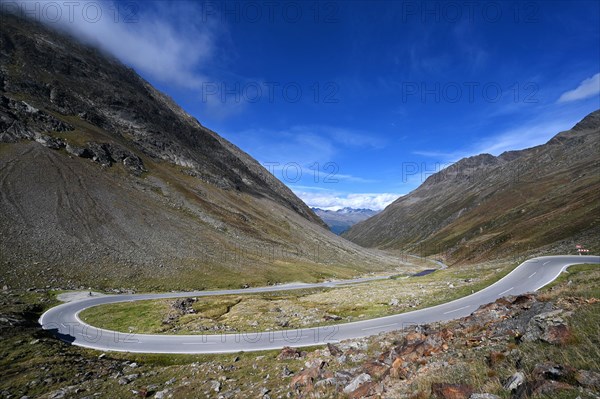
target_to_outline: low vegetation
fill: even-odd
[[[318,289],[213,297],[194,297],[185,309],[181,309],[181,299],[170,299],[130,302],[105,305],[90,308],[81,313],[82,320],[97,327],[126,332],[133,331],[139,333],[169,333],[190,334],[217,331],[246,332],[306,327],[361,320],[414,310],[442,303],[468,295],[493,283],[508,273],[517,265],[508,262],[473,265],[459,269],[449,268],[418,277],[400,276],[390,279],[336,288]]]
[[[599,372],[600,368],[600,267],[592,265],[574,266],[554,283],[537,294],[537,301],[550,301],[565,311],[565,319],[575,337],[561,346],[538,341],[520,343],[509,335],[500,339],[479,340],[475,346],[468,343],[481,334],[478,329],[468,330],[464,321],[441,324],[431,328],[451,330],[455,336],[448,341],[448,349],[414,362],[419,371],[402,380],[385,373],[377,376],[372,362],[382,356],[388,348],[402,342],[407,332],[395,332],[360,340],[345,341],[336,346],[342,353],[333,356],[327,348],[305,348],[295,356],[283,359],[280,351],[218,355],[157,355],[104,353],[71,346],[49,336],[37,326],[37,319],[45,309],[58,303],[53,292],[45,290],[23,291],[4,290],[0,307],[0,397],[82,397],[95,395],[108,398],[161,397],[193,398],[222,396],[236,398],[261,397],[267,394],[272,398],[304,395],[306,389],[314,389],[323,397],[339,397],[344,386],[321,384],[314,378],[312,387],[301,385],[303,375],[318,366],[322,374],[340,379],[349,372],[350,378],[367,371],[374,374],[372,387],[381,387],[388,397],[429,398],[436,383],[466,384],[475,391],[495,394],[502,398],[511,398],[512,393],[501,386],[520,368],[528,381],[532,381],[536,367],[549,362],[563,366]],[[533,398],[594,398],[593,389],[580,387],[573,386]],[[418,279],[413,284],[431,283],[443,276],[455,282],[466,276],[451,269]],[[198,313],[218,317],[224,307],[211,308],[195,303]],[[325,292],[305,292],[298,297],[321,295]],[[500,352],[494,364],[490,364],[491,352]],[[359,291],[368,289],[365,285],[353,287]],[[225,308],[231,304],[225,301],[221,303]],[[484,333],[488,327],[478,326]]]

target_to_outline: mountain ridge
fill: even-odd
[[[427,178],[417,189],[395,201],[379,214],[355,225],[342,236],[366,247],[417,252],[423,255],[441,255],[451,262],[483,260],[487,257],[504,257],[543,249],[550,251],[573,251],[575,240],[582,240],[592,247],[600,249],[597,237],[600,230],[598,206],[600,202],[600,163],[600,111],[594,111],[585,117],[570,130],[558,133],[545,144],[517,151],[508,151],[496,156],[485,154],[464,158]]]
[[[119,61],[41,24],[3,13],[0,29],[0,193],[0,281],[8,285],[48,284],[75,287],[143,287],[147,289],[190,289],[264,284],[287,281],[314,281],[329,278],[342,278],[403,265],[398,259],[381,252],[364,249],[329,232],[322,221],[282,183],[245,152],[207,128]]]

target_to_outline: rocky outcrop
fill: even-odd
[[[42,145],[52,139],[45,135],[46,132],[59,132],[72,131],[73,127],[49,114],[36,108],[25,101],[19,101],[9,98],[4,95],[0,95],[0,143],[12,143],[23,139],[32,140],[38,140]]]
[[[572,338],[572,333],[562,317],[563,311],[559,309],[539,314],[531,319],[523,336],[523,341],[534,341],[541,340],[550,344],[563,345],[568,343]]]
[[[80,157],[88,157],[103,166],[109,167],[116,163],[121,163],[132,173],[139,176],[144,172],[146,172],[143,162],[141,158],[125,148],[116,144],[90,142],[86,147],[76,150]]]
[[[299,395],[324,396],[335,396],[332,392],[352,398],[387,397],[412,397],[408,393],[415,395],[414,386],[425,375],[434,380],[429,389],[414,397],[429,397],[443,399],[499,399],[494,393],[480,392],[468,384],[451,381],[439,381],[436,371],[451,367],[468,352],[483,354],[487,352],[485,357],[490,376],[495,376],[498,370],[506,370],[511,363],[518,370],[499,379],[503,395],[508,395],[513,399],[523,399],[537,395],[554,395],[562,390],[585,389],[594,389],[600,381],[600,374],[591,370],[581,370],[559,363],[538,363],[531,372],[523,369],[518,347],[525,342],[535,342],[556,345],[569,345],[571,341],[549,340],[548,332],[558,325],[570,329],[568,319],[572,313],[551,302],[540,301],[536,295],[528,294],[501,298],[492,303],[482,306],[470,315],[448,325],[434,326],[413,326],[396,333],[384,334],[374,339],[382,349],[374,354],[365,356],[368,350],[364,340],[343,341],[306,355],[306,368],[295,374],[289,385]],[[283,359],[297,359],[297,349],[285,348],[278,358]],[[331,366],[341,365],[343,370],[330,371]],[[497,348],[503,345],[503,350],[485,348]],[[362,359],[355,363],[350,359]]]
[[[0,98],[0,142],[13,143],[22,140],[33,140],[48,148],[56,150],[65,149],[69,154],[84,158],[89,158],[103,166],[108,167],[120,161],[129,171],[136,175],[141,175],[146,170],[140,157],[122,146],[115,144],[89,142],[86,146],[82,147],[71,145],[67,139],[55,137],[48,134],[72,131],[73,127],[23,101],[15,101],[3,95]]]
[[[305,351],[304,353],[294,348],[289,347],[285,346],[281,351],[277,358],[279,360],[285,360],[301,358],[305,356],[306,355]]]
[[[187,169],[196,176],[222,189],[235,190],[270,199],[296,212],[312,222],[325,226],[321,220],[288,188],[248,155],[204,126],[184,111],[167,96],[154,88],[131,69],[95,49],[83,46],[72,38],[49,29],[41,25],[3,12],[0,40],[0,66],[3,95],[8,98],[25,97],[33,100],[9,105],[10,113],[4,105],[0,119],[0,141],[6,142],[18,140],[38,129],[45,131],[61,131],[70,128],[59,120],[65,117],[77,120],[77,125],[99,127],[115,139],[127,141],[133,151],[143,153],[155,160],[162,160]]]

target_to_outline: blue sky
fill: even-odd
[[[380,208],[417,187],[427,176],[461,157],[487,152],[497,155],[506,150],[520,149],[543,143],[559,131],[569,129],[584,116],[600,107],[600,2],[594,1],[458,2],[454,1],[255,2],[83,1],[69,9],[66,2],[20,2],[29,15],[65,29],[115,55],[172,98],[197,119],[253,156],[312,206],[335,208],[346,206]],[[16,3],[2,0],[3,7]]]

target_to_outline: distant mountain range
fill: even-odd
[[[376,211],[369,209],[358,209],[347,207],[337,210],[326,210],[313,207],[312,209],[315,213],[318,216],[328,225],[331,231],[339,235],[346,231],[353,225],[377,214],[380,211]]]
[[[483,154],[463,159],[426,179],[421,186],[389,205],[385,210],[371,218],[355,225],[342,236],[362,246],[406,251],[423,255],[443,255],[448,262],[480,261],[511,256],[525,256],[532,251],[548,253],[574,253],[576,244],[583,245],[597,252],[600,248],[600,111],[594,111],[569,130],[559,133],[545,144],[518,151],[509,151],[497,156]]]

